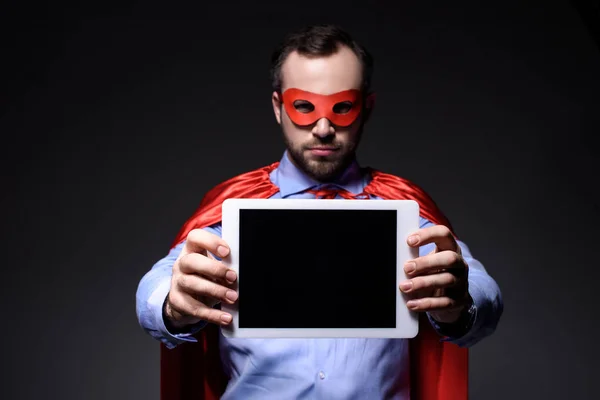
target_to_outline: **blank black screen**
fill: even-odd
[[[239,293],[239,328],[396,328],[396,298],[398,287],[396,271],[397,219],[396,210],[329,210],[241,209],[240,214]]]

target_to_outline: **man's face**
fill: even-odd
[[[274,91],[272,98],[273,106],[276,118],[282,129],[286,145],[292,162],[310,176],[319,181],[328,181],[340,174],[352,161],[361,136],[364,119],[362,113],[348,126],[336,125],[325,116],[307,125],[294,123],[290,115],[282,105],[282,96]],[[324,57],[307,57],[294,52],[289,55],[282,66],[282,93],[291,88],[319,95],[329,95],[354,89],[360,90],[362,83],[362,69],[361,62],[351,49],[342,46],[335,54]],[[310,112],[314,108],[313,104],[297,100],[294,106],[298,113]],[[344,113],[348,103],[339,103],[334,110]],[[294,119],[298,121],[297,115]]]

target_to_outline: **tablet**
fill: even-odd
[[[225,337],[264,338],[355,337],[372,338],[412,338],[418,334],[418,315],[406,307],[407,296],[399,290],[399,283],[406,278],[403,267],[406,260],[418,257],[418,250],[406,245],[406,238],[419,228],[419,208],[417,202],[409,200],[247,199],[226,199],[222,205],[222,237],[230,247],[230,254],[222,261],[239,275],[234,287],[240,295],[233,306],[222,302],[221,309],[233,315],[232,323],[221,328]]]

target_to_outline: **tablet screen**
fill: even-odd
[[[359,210],[355,209],[328,210],[292,209],[239,209],[239,216],[239,328],[395,328],[398,286],[397,267],[397,211],[386,209]]]

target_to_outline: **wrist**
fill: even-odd
[[[187,317],[176,311],[171,307],[168,294],[162,306],[162,313],[163,319],[165,326],[170,333],[175,334],[186,333],[189,326],[199,321],[198,319]]]
[[[464,307],[458,312],[452,316],[437,315],[434,313],[430,313],[431,318],[435,324],[437,324],[439,332],[450,337],[461,337],[470,331],[473,325],[476,308],[473,300],[470,295],[469,295]]]

